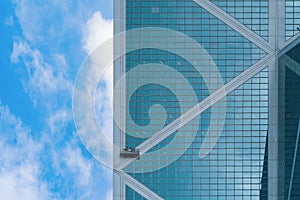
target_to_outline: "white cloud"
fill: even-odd
[[[101,126],[101,131],[102,129],[104,134],[105,132],[107,137],[111,143],[113,143],[112,132],[113,134],[113,108],[112,104],[113,100],[113,69],[114,68],[110,67],[109,68],[106,72],[102,78],[102,80],[96,91],[95,96],[95,100],[96,104],[95,107],[99,125]]]
[[[107,71],[107,72],[99,83],[99,87],[96,91],[96,96],[94,96],[94,84],[98,82],[100,77],[98,77],[99,73],[99,69],[104,67],[99,65],[103,64],[103,58],[105,59],[112,58],[113,50],[114,49],[110,48],[104,51],[105,53],[101,55],[94,54],[90,55],[90,62],[86,62],[93,67],[89,69],[83,68],[89,71],[79,71],[84,74],[79,74],[79,77],[87,77],[82,79],[76,87],[74,99],[74,110],[78,130],[84,143],[96,158],[110,166],[112,165],[113,146],[112,139],[113,122],[111,101],[112,102],[113,71],[111,66]],[[112,20],[105,20],[102,16],[100,12],[96,12],[87,22],[85,28],[85,34],[83,37],[83,47],[87,53],[92,53],[92,50],[107,39],[112,38]],[[95,107],[98,118],[97,117],[98,123],[94,117]],[[106,138],[100,133],[99,127],[102,133],[106,134]]]
[[[17,200],[28,199],[33,200],[46,199],[101,199],[101,192],[106,188],[108,183],[111,184],[110,176],[112,172],[98,167],[94,165],[94,161],[87,158],[83,155],[78,145],[78,141],[73,138],[71,141],[66,141],[64,146],[60,148],[56,148],[56,143],[53,137],[40,140],[36,140],[31,137],[32,131],[23,125],[21,120],[13,116],[7,107],[2,105],[0,101],[0,147],[1,151],[0,158],[0,195],[1,199],[12,200]],[[51,170],[50,180],[54,178],[55,182],[49,181],[45,180],[45,171]],[[61,188],[62,191],[52,193],[50,190],[52,189],[56,190]],[[53,129],[59,129],[60,125]],[[67,192],[67,197],[66,194],[60,192]],[[100,175],[98,170],[102,171]],[[102,181],[106,182],[105,186]],[[45,155],[47,160],[45,162]]]
[[[79,187],[88,185],[90,182],[91,175],[92,171],[92,166],[90,162],[90,161],[83,157],[79,148],[75,146],[74,146],[69,145],[65,148],[63,157],[65,162],[70,170],[75,174],[76,174],[77,179],[76,177],[77,184]]]
[[[89,12],[86,5],[87,3],[79,1],[75,3],[71,0],[67,0],[61,1],[57,0],[47,1],[42,3],[37,1],[31,0],[13,0],[15,8],[15,12],[22,30],[24,37],[31,43],[35,45],[49,45],[49,40],[53,43],[50,45],[58,47],[66,38],[67,34],[78,32],[80,31],[79,27],[84,23],[83,15],[88,14]]]
[[[24,164],[18,167],[13,167],[9,172],[3,171],[0,175],[0,192],[1,198],[8,200],[19,200],[28,199],[33,200],[46,199],[50,199],[48,193],[44,184],[40,182],[37,176],[37,171],[36,167],[32,164]]]
[[[19,62],[19,58],[22,54],[27,53],[31,53],[33,56],[33,54],[38,54],[38,51],[32,51],[29,46],[28,43],[21,41],[17,42],[14,42],[13,45],[13,51],[11,55],[11,60],[13,63],[17,63]],[[38,55],[34,56],[36,57]]]
[[[112,142],[113,122],[112,110],[113,90],[113,68],[111,65],[107,70],[99,84],[94,97],[93,95],[93,91],[88,91],[90,92],[83,91],[84,94],[88,93],[90,95],[83,95],[80,93],[80,98],[82,98],[85,103],[93,105],[88,105],[89,108],[94,108],[97,116],[98,124],[93,121],[94,111],[84,118],[83,126],[77,127],[81,130],[79,131],[87,134],[82,137],[86,145],[91,148],[91,152],[94,153],[99,160],[109,165],[112,165],[112,148],[113,140]],[[113,24],[112,20],[103,19],[101,12],[95,12],[91,18],[87,20],[85,27],[84,25],[83,45],[83,49],[89,54],[102,43],[113,37]],[[112,175],[112,171],[107,169],[102,169],[103,174],[108,181],[106,187],[110,188],[103,197],[104,200],[112,200],[112,183],[111,179]],[[105,53],[109,55],[96,55],[91,57],[92,65],[101,64],[101,57],[109,56],[108,58],[112,57],[112,49],[108,49]],[[98,80],[99,77],[95,77],[96,72],[90,71],[88,77],[87,83],[82,83],[83,85],[90,84],[91,81]],[[101,128],[102,133],[106,133],[106,139],[99,135],[98,126]],[[109,143],[105,142],[108,138]]]
[[[41,173],[40,165],[37,158],[42,146],[38,141],[34,141],[30,136],[30,129],[23,126],[22,122],[10,113],[9,109],[0,103],[0,147],[1,151],[0,158],[0,195],[2,199],[12,200],[27,199],[33,200],[44,199],[51,199],[47,190],[47,184],[42,181],[39,177]]]
[[[84,27],[83,44],[83,49],[91,56],[92,64],[96,64],[98,65],[102,63],[102,57],[112,57],[113,52],[112,48],[106,50],[106,55],[91,55],[92,51],[93,51],[103,43],[105,43],[108,39],[112,39],[113,35],[113,20],[103,18],[101,12],[97,11],[93,15],[90,19],[88,19]],[[107,67],[107,69],[100,81],[96,97],[96,102],[101,102],[106,104],[112,102],[113,92],[113,69],[112,65]],[[99,94],[104,95],[99,97]],[[99,76],[95,78],[100,78]]]
[[[57,0],[46,1],[42,3],[35,0],[12,0],[15,8],[15,12],[22,30],[24,37],[32,44],[39,46],[47,45],[51,44],[51,47],[55,46],[56,48],[60,48],[62,43],[69,39],[70,35],[80,38],[82,27],[85,23],[87,18],[91,16],[95,10],[102,9],[106,15],[111,16],[113,1],[111,0],[98,0],[84,1],[64,0],[65,1]]]
[[[61,134],[61,132],[65,129],[67,124],[71,122],[72,119],[70,111],[66,109],[62,108],[61,108],[50,115],[48,121],[48,125],[50,129],[51,133],[56,135]]]
[[[26,199],[36,199],[35,196],[40,197],[37,199],[47,199],[49,196],[46,189],[46,185],[38,179],[41,165],[48,170],[53,169],[52,173],[67,180],[55,180],[55,186],[48,184],[55,190],[62,186],[64,190],[70,192],[70,188],[75,188],[77,192],[65,198],[74,199],[73,196],[79,197],[79,199],[98,199],[100,198],[89,198],[99,194],[99,190],[105,197],[105,192],[98,187],[94,187],[95,184],[103,184],[103,180],[97,180],[99,176],[103,178],[103,174],[99,175],[95,177],[91,175],[95,167],[92,161],[86,158],[82,153],[78,145],[78,140],[64,136],[68,134],[66,128],[71,119],[71,110],[68,106],[70,100],[73,85],[69,76],[71,68],[69,66],[68,59],[62,54],[56,52],[64,52],[65,46],[58,51],[55,48],[64,44],[68,45],[68,43],[63,43],[70,35],[75,36],[84,33],[81,44],[84,51],[89,52],[103,41],[112,36],[112,20],[105,20],[102,16],[100,12],[96,12],[90,19],[86,21],[86,16],[91,16],[91,9],[85,9],[82,2],[77,2],[75,8],[69,6],[74,4],[72,0],[60,1],[50,1],[45,4],[29,0],[13,0],[16,8],[16,14],[22,30],[24,40],[17,39],[13,45],[13,51],[11,55],[11,61],[18,66],[17,71],[22,73],[22,81],[24,89],[29,95],[31,99],[36,106],[47,107],[47,112],[43,113],[46,123],[43,128],[43,139],[46,138],[47,142],[38,144],[29,137],[27,132],[24,137],[29,139],[23,139],[34,148],[37,144],[39,148],[26,149],[10,148],[4,156],[9,157],[12,163],[19,162],[17,158],[10,156],[19,152],[31,161],[21,163],[12,175],[2,180],[10,180],[10,177],[24,177],[19,180],[29,183],[29,187],[20,194],[24,194],[23,200],[27,193],[31,193],[33,196]],[[50,152],[49,159],[49,163],[42,163],[37,160],[39,155],[44,154]],[[107,75],[105,79],[108,86],[112,85],[112,75]],[[0,149],[6,148],[7,144],[0,137]],[[51,53],[44,54],[40,47],[47,47]],[[0,157],[0,181],[2,172],[1,154]],[[75,180],[74,186],[68,186],[70,180]],[[112,98],[112,92],[103,98]],[[43,145],[48,145],[46,150],[44,149],[40,152]],[[16,185],[14,181],[11,181],[10,186]],[[96,188],[98,190],[91,193],[91,190]],[[55,136],[48,133],[57,133]],[[103,188],[110,187],[105,184]],[[29,174],[23,173],[24,169]],[[9,191],[10,187],[4,187]],[[108,178],[105,182],[110,182]],[[15,194],[19,194],[14,189]],[[56,135],[62,135],[58,138]],[[92,184],[93,188],[89,188]],[[19,199],[14,196],[12,198]]]
[[[48,102],[55,100],[48,97],[51,95],[58,95],[60,91],[60,95],[64,95],[66,92],[70,94],[72,89],[72,83],[69,79],[67,75],[67,71],[68,69],[65,58],[61,55],[57,54],[53,55],[55,67],[47,62],[46,62],[42,54],[36,49],[31,48],[27,42],[20,40],[13,42],[13,51],[11,55],[11,61],[16,64],[21,63],[25,65],[26,69],[26,74],[23,79],[23,85],[26,92],[28,92],[31,98],[36,106],[39,100],[47,105]]]
[[[113,36],[113,20],[109,19],[104,19],[100,11],[94,13],[92,17],[87,21],[83,31],[84,31],[84,48],[87,53],[89,53],[92,51],[102,43]]]

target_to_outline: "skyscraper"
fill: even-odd
[[[115,0],[114,30],[117,35],[114,46],[115,50],[114,80],[115,86],[115,107],[114,144],[123,150],[114,152],[114,199],[300,199],[300,174],[297,170],[299,123],[297,80],[300,73],[297,43],[300,42],[297,26],[300,22],[300,2],[294,0],[155,0]]]

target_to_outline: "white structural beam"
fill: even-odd
[[[300,32],[298,33],[286,42],[285,45],[281,51],[279,52],[278,57],[280,57],[287,53],[289,51],[293,48],[300,43]]]
[[[277,137],[278,132],[278,128],[277,123],[278,122],[277,115],[278,96],[277,85],[278,80],[277,65],[277,58],[275,58],[270,62],[269,69],[269,111],[268,125],[269,123],[268,132],[268,190],[268,200],[273,200],[277,199],[278,177],[277,157],[278,135]],[[277,29],[278,31],[277,24],[277,2],[270,0],[269,3],[269,44],[275,51],[277,47]]]
[[[284,50],[288,47],[292,46],[292,47],[296,45],[299,44],[300,40],[299,37],[300,39],[300,32],[297,33],[292,37],[286,41],[283,47],[283,51]],[[293,45],[294,43],[295,45]],[[288,50],[290,50],[289,48]]]
[[[299,77],[300,75],[300,64],[293,59],[287,55],[285,55],[281,57],[279,61],[280,63],[281,64],[282,64],[287,67],[291,70],[295,72]]]
[[[140,195],[149,200],[163,200],[163,198],[158,195],[145,186],[141,183],[125,172],[121,170],[115,170],[113,171],[124,179],[126,185],[127,185],[135,191],[139,193]]]
[[[183,114],[178,118],[168,125],[156,133],[137,147],[136,148],[140,150],[140,154],[141,156],[155,146],[161,142],[173,133],[188,123],[207,109],[222,99],[228,94],[239,87],[241,85],[254,76],[259,72],[266,68],[270,60],[272,60],[275,56],[275,54],[269,54],[247,69],[227,83],[224,87],[221,88],[216,91],[199,103]],[[116,169],[123,169],[135,160],[135,158],[129,158],[122,161],[122,162],[115,166]]]
[[[122,33],[122,32],[126,31],[126,0],[114,0],[114,34]],[[113,177],[113,200],[124,200],[126,197],[126,187],[124,179],[120,176],[114,172]],[[113,72],[113,76],[114,86],[126,72],[126,61],[125,57],[118,59],[114,58]],[[113,142],[115,146],[121,147],[125,146],[125,134],[119,127],[114,124],[113,127]],[[114,55],[123,55],[126,50],[126,36],[122,37],[114,37]],[[122,83],[120,93],[120,99],[113,98],[114,105],[120,105],[125,107],[126,97],[126,84]],[[125,109],[120,112],[121,118],[120,116],[121,122],[121,127],[126,127],[126,111]],[[113,162],[114,164],[119,162],[120,158],[119,152],[113,151]]]
[[[269,69],[269,113],[268,144],[268,200],[277,200],[278,193],[279,191],[275,188],[278,188],[278,140],[278,85],[278,61],[276,57],[270,62]]]
[[[124,178],[120,175],[116,173],[113,173],[113,199],[116,200],[121,200],[125,199],[126,194],[125,193],[125,185],[126,187],[125,183]]]
[[[258,35],[256,33],[233,17],[213,3],[211,1],[207,0],[193,0],[199,5],[213,15],[237,32],[260,48],[267,53],[270,53],[274,51],[274,49],[270,47],[268,42]]]

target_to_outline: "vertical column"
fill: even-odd
[[[278,94],[276,88],[277,79],[276,64],[276,59],[275,57],[269,65],[269,119],[268,144],[268,200],[277,200],[277,176],[277,132],[278,132],[276,123],[277,121],[277,115],[276,109]],[[277,28],[276,17],[277,5],[277,0],[269,0],[269,43],[271,47],[275,50],[277,45],[276,44]]]
[[[285,44],[285,0],[269,0],[269,43],[272,48],[273,46],[278,53],[284,46]]]
[[[279,121],[278,116],[279,118],[278,109],[279,111],[278,102],[278,84],[278,66],[279,68],[278,56],[274,56],[276,57],[270,62],[269,69],[269,111],[268,152],[268,200],[274,200],[281,199],[280,195],[282,186],[283,186],[280,182],[282,178],[278,179],[279,173],[279,168],[280,164],[279,153],[279,127],[278,125]],[[285,43],[285,0],[269,0],[269,44],[275,51],[277,53],[282,49]]]
[[[268,199],[271,200],[277,200],[278,198],[278,143],[278,124],[277,126],[278,120],[278,76],[277,69],[276,69],[278,64],[276,59],[274,59],[270,62],[269,69],[269,120],[268,143]]]
[[[275,1],[277,4],[277,8],[276,12],[277,20],[276,18],[277,24],[277,49],[282,50],[284,48],[285,44],[285,20],[286,16],[285,9],[285,0],[275,0]],[[271,2],[274,0],[268,0]]]
[[[126,36],[122,37],[114,38],[114,68],[113,66],[114,87],[119,80],[121,76],[125,74],[126,70],[126,59],[125,55],[120,58],[116,58],[115,55],[123,55],[126,51]],[[117,34],[126,31],[126,0],[114,0],[114,34]],[[121,127],[125,130],[126,124],[126,82],[124,78],[124,83],[120,83],[121,87],[119,91],[113,91],[116,92],[120,92],[120,99],[114,99],[114,109],[116,105],[121,107],[121,113],[118,113],[121,115],[120,122]],[[126,198],[125,193],[126,186],[124,178],[118,174],[114,172],[113,175],[113,200],[122,200]],[[114,145],[123,148],[125,145],[125,134],[114,122],[113,127],[113,141]],[[114,165],[120,162],[120,152],[114,150],[113,154],[114,158],[113,159]]]

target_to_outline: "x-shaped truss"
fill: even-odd
[[[264,51],[267,54],[261,59],[230,81],[224,85],[224,88],[220,88],[193,107],[171,123],[153,135],[137,147],[136,148],[140,150],[140,156],[142,156],[152,148],[161,142],[177,130],[184,126],[199,115],[226,96],[228,94],[236,89],[268,66],[269,68],[270,90],[275,89],[273,83],[277,81],[277,57],[283,55],[294,46],[300,42],[300,33],[298,33],[293,37],[287,41],[285,41],[285,13],[284,8],[285,4],[285,0],[269,0],[269,41],[267,41],[249,28],[220,8],[209,0],[193,0],[200,6],[216,17],[237,32]],[[131,163],[135,161],[135,158],[128,158],[123,160],[115,166],[114,172],[123,179],[123,182],[144,197],[148,199],[162,199],[162,198],[122,170]],[[272,176],[272,180],[269,182],[269,186],[272,190],[269,191],[269,199],[275,199],[277,194],[273,189],[277,187],[276,176],[277,171],[276,164],[277,155],[270,152],[276,151],[276,141],[277,133],[275,123],[269,127],[269,134],[273,134],[274,137],[269,137],[269,162],[269,170],[271,170],[268,176]],[[273,91],[270,91],[270,100],[269,121],[276,122],[277,118],[276,117],[277,112],[275,108],[277,105],[277,100],[272,98],[277,98],[277,93]],[[284,57],[285,62],[295,62],[290,58]],[[300,70],[298,68],[294,68],[295,73],[300,74]]]

